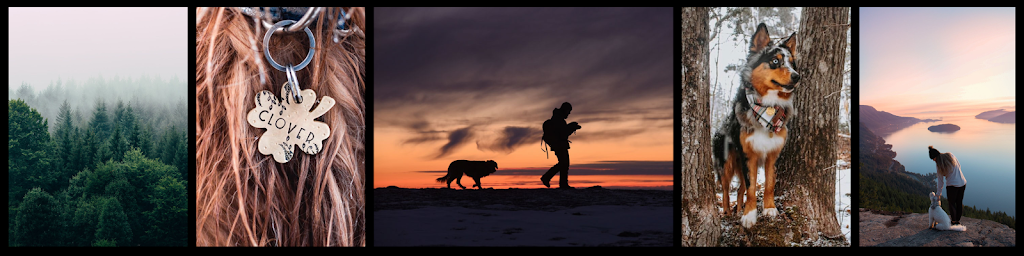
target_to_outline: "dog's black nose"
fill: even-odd
[[[799,74],[794,72],[792,73],[791,74],[791,80],[793,84],[799,82],[800,78],[801,78]]]

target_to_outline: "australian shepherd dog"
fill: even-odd
[[[787,135],[786,122],[794,115],[793,94],[800,77],[795,67],[796,32],[776,43],[770,39],[766,26],[762,23],[758,27],[752,38],[747,61],[741,71],[741,85],[735,97],[733,110],[713,137],[715,168],[723,189],[722,207],[726,215],[731,213],[729,198],[730,184],[734,175],[739,175],[739,188],[745,191],[745,205],[743,193],[737,193],[737,213],[742,215],[741,224],[746,228],[752,227],[757,221],[756,186],[757,172],[760,166],[764,167],[765,173],[763,215],[773,217],[778,215],[774,200],[775,172],[775,163],[786,141]]]

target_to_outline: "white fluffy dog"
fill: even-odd
[[[951,221],[949,217],[940,206],[940,199],[933,191],[930,195],[931,205],[929,209],[929,225],[931,228],[935,228],[939,230],[966,231],[966,227],[959,225],[955,226],[951,226]]]

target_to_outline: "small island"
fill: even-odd
[[[928,130],[934,132],[953,132],[957,131],[961,129],[959,126],[952,124],[940,124],[942,125],[937,125],[929,127]]]

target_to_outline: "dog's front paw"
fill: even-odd
[[[768,217],[773,218],[777,216],[778,214],[778,212],[776,208],[767,208],[769,209],[764,209],[763,214],[764,215]]]
[[[741,218],[741,223],[745,228],[749,228],[753,226],[756,222],[757,215],[756,214],[756,210],[753,210],[748,213]]]

